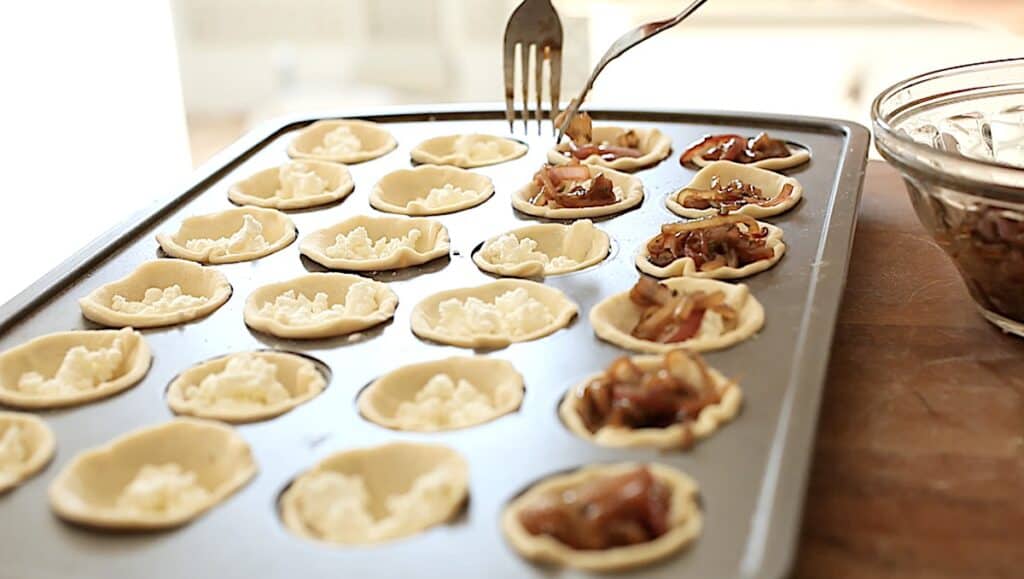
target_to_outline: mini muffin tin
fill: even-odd
[[[473,171],[492,177],[497,193],[479,207],[436,217],[451,233],[452,255],[409,269],[363,275],[388,283],[400,298],[395,320],[355,336],[309,341],[282,340],[248,330],[241,317],[247,295],[260,286],[323,269],[298,253],[298,242],[256,261],[215,266],[234,286],[231,300],[207,318],[183,325],[143,331],[154,355],[152,369],[139,385],[111,398],[76,408],[39,413],[57,435],[57,457],[42,473],[0,499],[0,576],[21,578],[190,577],[426,577],[515,579],[586,574],[537,566],[517,556],[501,534],[499,522],[504,505],[536,480],[580,466],[599,462],[654,461],[679,468],[699,482],[705,527],[696,543],[668,560],[621,576],[657,578],[783,577],[794,555],[820,397],[848,259],[868,148],[868,131],[852,123],[814,118],[658,111],[592,111],[597,122],[658,128],[672,138],[674,153],[659,165],[636,173],[644,182],[646,196],[640,208],[594,222],[612,237],[612,254],[595,267],[543,281],[565,292],[581,309],[568,328],[533,342],[519,343],[486,354],[510,361],[525,379],[526,395],[519,411],[476,427],[434,434],[402,433],[376,425],[360,416],[355,401],[363,386],[401,365],[474,353],[421,340],[410,331],[410,314],[419,300],[440,290],[479,285],[494,279],[476,268],[470,255],[486,238],[538,221],[512,211],[509,196],[531,180],[553,143],[550,135],[522,137],[531,147],[526,157]],[[687,452],[601,448],[573,435],[560,422],[556,408],[567,390],[628,352],[596,339],[586,315],[599,300],[629,288],[636,281],[635,252],[664,223],[678,219],[665,208],[665,198],[689,182],[696,170],[679,166],[678,155],[688,144],[708,133],[757,134],[761,129],[811,150],[812,162],[785,172],[804,184],[804,200],[789,213],[764,220],[783,227],[788,250],[778,266],[744,281],[766,309],[766,326],[755,338],[705,357],[712,366],[740,380],[745,402],[737,418]],[[63,523],[50,512],[46,487],[76,454],[139,428],[172,419],[164,391],[178,373],[218,355],[263,348],[277,348],[313,356],[330,367],[331,381],[323,393],[279,418],[237,427],[252,447],[259,471],[252,483],[183,529],[154,534],[108,534]],[[445,444],[459,451],[470,464],[470,500],[457,520],[412,537],[371,548],[333,547],[288,533],[279,518],[277,500],[292,479],[332,452],[399,440]],[[258,128],[203,167],[190,188],[94,242],[0,309],[0,351],[50,332],[99,328],[82,318],[77,299],[160,255],[155,233],[175,231],[185,217],[232,208],[227,196],[230,184],[288,160],[286,150],[296,131],[318,119],[296,118]],[[350,167],[357,190],[339,204],[289,213],[301,236],[359,214],[376,215],[367,200],[374,184],[386,173],[410,166],[409,149],[433,136],[474,132],[508,135],[508,126],[498,108],[443,110],[431,108],[350,115],[382,123],[398,140],[398,148],[383,157]]]

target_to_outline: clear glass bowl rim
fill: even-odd
[[[1009,58],[967,64],[930,71],[898,82],[883,90],[874,100],[871,107],[871,117],[875,132],[876,146],[881,154],[900,168],[925,177],[944,182],[958,189],[972,192],[982,196],[1000,197],[1019,202],[1024,202],[1024,169],[1004,163],[971,158],[944,151],[916,141],[894,129],[890,124],[891,116],[883,114],[883,108],[898,92],[934,80],[990,70],[1018,68],[1024,76],[1024,58]],[[923,102],[942,97],[942,92],[918,99]]]

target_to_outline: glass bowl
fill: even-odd
[[[1024,58],[978,63],[931,72],[900,82],[882,92],[872,104],[872,117],[877,151],[901,172],[919,220],[953,260],[984,317],[1005,331],[1024,337]]]

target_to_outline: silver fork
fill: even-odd
[[[633,47],[657,34],[675,26],[687,18],[703,5],[708,0],[694,0],[691,4],[673,18],[645,24],[624,34],[611,45],[595,67],[579,95],[571,101],[556,136],[556,143],[560,142],[571,121],[578,111],[598,76],[609,63]]]
[[[516,47],[520,46],[520,55],[522,75],[522,94],[523,108],[522,115],[524,131],[528,132],[529,115],[529,83],[532,54],[535,83],[536,99],[535,116],[540,134],[542,115],[542,101],[543,61],[549,61],[549,91],[551,103],[551,120],[558,114],[561,82],[561,64],[563,31],[561,21],[550,0],[524,0],[511,15],[505,31],[503,60],[506,107],[506,117],[509,123],[510,131],[514,131],[515,111],[515,63]]]

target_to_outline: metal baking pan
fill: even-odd
[[[234,287],[228,304],[200,322],[144,332],[154,354],[153,366],[141,384],[113,398],[72,409],[41,413],[58,438],[57,457],[45,471],[0,499],[0,577],[7,579],[171,577],[446,578],[579,576],[578,572],[538,567],[519,557],[505,542],[497,521],[505,502],[537,479],[584,464],[607,461],[659,461],[689,472],[701,486],[706,529],[695,545],[664,562],[623,575],[663,578],[783,577],[789,570],[794,554],[821,393],[852,240],[869,139],[864,127],[837,120],[727,113],[605,110],[591,112],[598,121],[657,127],[672,137],[675,154],[655,167],[639,172],[647,195],[640,208],[598,223],[614,239],[611,256],[595,268],[545,280],[579,304],[581,315],[567,328],[538,341],[513,345],[490,354],[511,361],[524,376],[527,392],[519,412],[467,430],[429,435],[393,432],[360,418],[354,403],[358,391],[375,377],[404,364],[467,352],[419,340],[409,330],[409,313],[419,300],[436,291],[490,281],[471,261],[471,252],[482,240],[529,220],[511,209],[508,195],[531,178],[552,142],[550,135],[521,137],[532,147],[525,158],[475,170],[493,178],[498,193],[480,207],[441,217],[452,237],[452,256],[408,270],[372,275],[396,290],[401,300],[394,321],[353,340],[288,341],[250,332],[241,319],[245,298],[255,287],[320,269],[299,256],[297,243],[259,261],[218,266]],[[804,200],[791,212],[768,220],[784,228],[788,251],[778,266],[745,281],[766,309],[766,325],[756,338],[706,357],[712,365],[741,380],[746,402],[738,418],[687,452],[601,449],[568,433],[556,416],[556,405],[568,388],[627,352],[596,339],[585,314],[601,299],[630,287],[639,276],[632,261],[639,244],[675,217],[663,206],[667,195],[688,182],[693,173],[675,160],[684,146],[707,133],[764,131],[811,149],[813,161],[789,172],[805,186]],[[50,512],[45,489],[74,455],[131,430],[171,419],[163,391],[176,374],[200,361],[231,352],[269,347],[301,352],[325,362],[334,374],[323,395],[279,418],[238,428],[251,444],[261,472],[237,494],[191,524],[175,531],[138,535],[99,533],[64,524]],[[470,502],[457,522],[374,548],[340,548],[308,541],[288,533],[278,518],[276,499],[293,477],[330,452],[400,439],[443,443],[460,451],[471,463]],[[159,255],[154,233],[175,228],[184,217],[229,208],[228,185],[258,170],[281,163],[293,132],[316,119],[302,116],[259,127],[204,166],[188,189],[91,244],[0,309],[0,351],[49,332],[97,327],[82,319],[76,299]],[[356,214],[374,213],[367,201],[372,186],[383,174],[410,165],[409,150],[424,138],[459,132],[508,133],[499,108],[456,109],[435,107],[340,115],[384,122],[400,143],[398,149],[381,158],[351,167],[357,190],[338,205],[290,214],[302,235]]]

